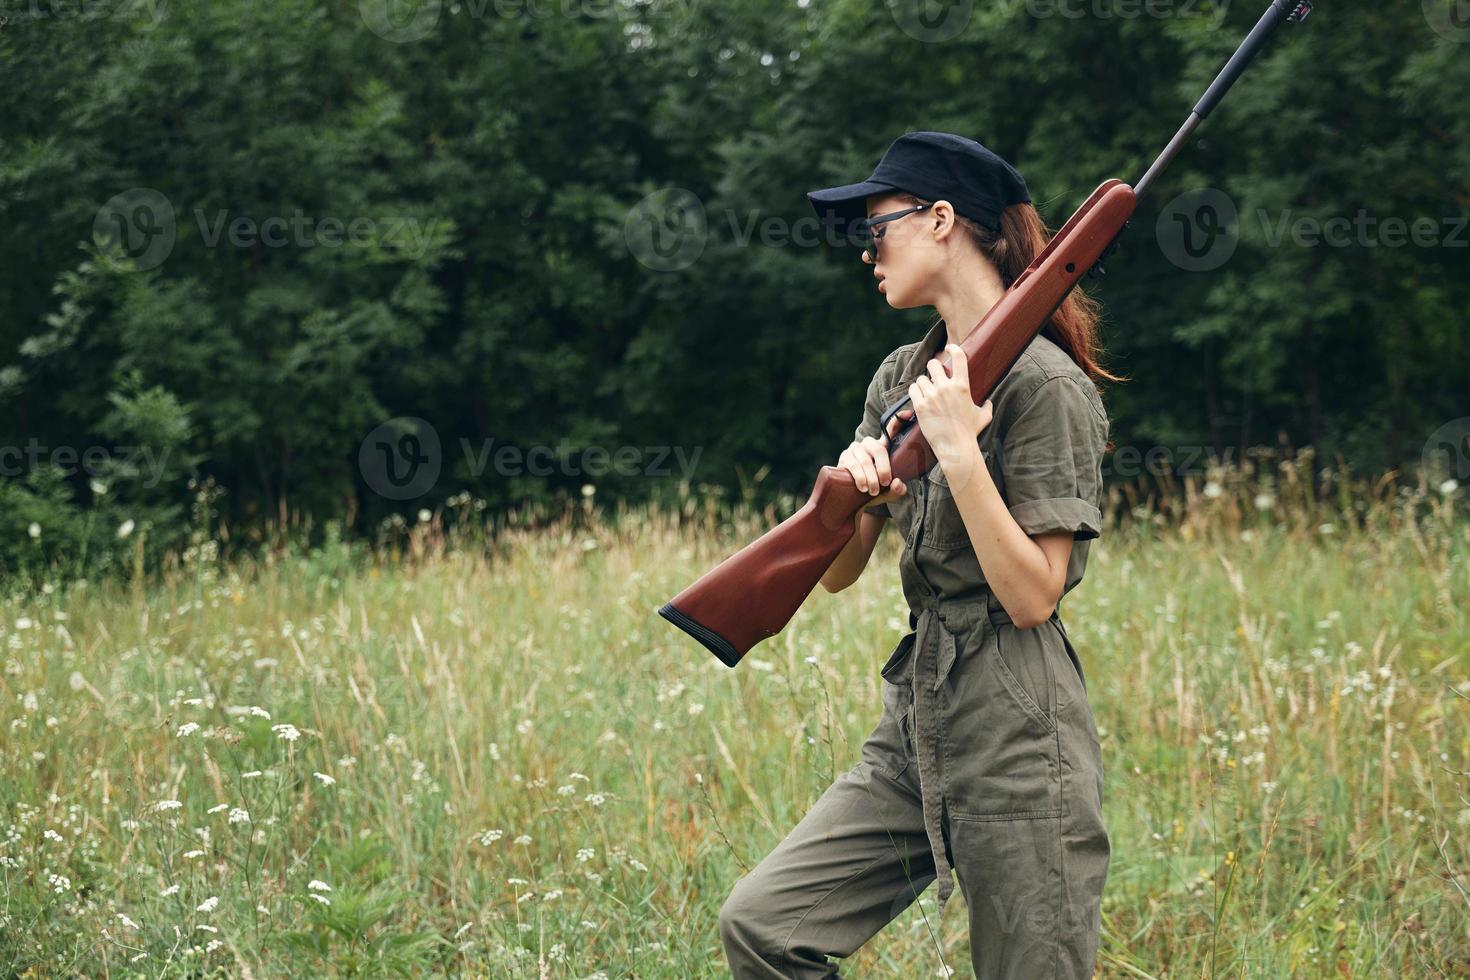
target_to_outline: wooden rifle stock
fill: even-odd
[[[755,644],[783,629],[855,532],[855,516],[873,498],[858,489],[851,475],[842,467],[822,466],[811,494],[803,507],[767,533],[723,561],[660,608],[658,613],[701,643],[726,665],[734,667]],[[978,405],[986,399],[1076,285],[1112,248],[1136,204],[1133,187],[1113,178],[1100,185],[960,344],[968,359],[971,393]],[[891,473],[906,482],[928,471],[937,461],[917,422],[910,418],[889,442]],[[909,402],[907,396],[884,412],[884,422]],[[947,371],[951,360],[946,350],[939,355]]]

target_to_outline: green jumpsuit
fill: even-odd
[[[939,464],[900,498],[869,510],[892,519],[905,541],[899,569],[911,626],[882,667],[883,711],[856,764],[829,787],[791,833],[735,887],[719,912],[721,939],[736,979],[836,977],[836,958],[849,956],[936,880],[941,911],[957,878],[968,908],[972,964],[978,978],[1088,978],[1093,975],[1110,846],[1102,815],[1103,761],[1080,662],[1057,612],[1035,629],[1018,629],[989,589]],[[992,392],[993,418],[977,440],[1010,514],[1027,533],[1075,532],[1063,595],[1081,581],[1091,539],[1100,534],[1101,463],[1110,423],[1091,379],[1061,347],[1039,334]],[[898,348],[883,361],[869,386],[858,438],[879,435],[879,415],[903,395],[947,339],[940,320],[921,341]]]

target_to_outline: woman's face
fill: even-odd
[[[884,222],[874,229],[883,235],[879,243],[879,258],[873,269],[878,288],[892,308],[905,309],[932,304],[932,286],[941,269],[943,250],[935,236],[936,214],[932,208]],[[867,216],[872,217],[906,209],[915,206],[912,200],[897,194],[870,195],[866,200]],[[863,261],[870,262],[865,254]]]

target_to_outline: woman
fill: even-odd
[[[882,667],[884,711],[856,766],[837,779],[786,839],[735,887],[720,912],[721,938],[735,978],[836,976],[834,957],[848,957],[937,879],[941,911],[957,877],[968,908],[972,962],[978,978],[1088,978],[1093,974],[1110,845],[1101,814],[1103,764],[1081,666],[1059,617],[1059,599],[1081,580],[1091,539],[1100,533],[1101,458],[1107,446],[1108,420],[1093,379],[1122,380],[1097,366],[1096,306],[1075,290],[980,407],[972,399],[959,343],[1047,243],[1048,233],[1015,169],[975,141],[950,134],[920,132],[895,140],[869,180],[809,194],[819,213],[843,235],[860,235],[879,290],[894,309],[933,306],[939,315],[924,338],[889,353],[868,385],[863,421],[838,462],[874,500],[859,513],[854,537],[822,579],[827,591],[840,591],[860,577],[885,522],[895,521],[905,540],[899,568],[911,627]],[[886,448],[902,419],[915,418],[939,462],[910,486],[891,476]],[[906,393],[913,404],[880,431],[879,416]],[[947,344],[956,367],[951,377],[936,358]]]

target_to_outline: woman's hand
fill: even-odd
[[[874,495],[874,499],[864,504],[864,509],[894,500],[906,494],[906,486],[902,480],[892,476],[887,446],[903,422],[915,416],[912,409],[903,409],[889,420],[886,433],[880,438],[870,437],[851,443],[841,455],[837,464],[852,475],[860,491]]]
[[[908,394],[916,412],[920,428],[941,466],[947,460],[963,462],[973,459],[979,435],[992,420],[992,405],[988,398],[982,406],[975,405],[971,393],[966,354],[958,344],[951,343],[945,348],[951,352],[951,373],[947,374],[939,358],[931,358],[927,365],[928,374],[919,376],[908,389]]]

